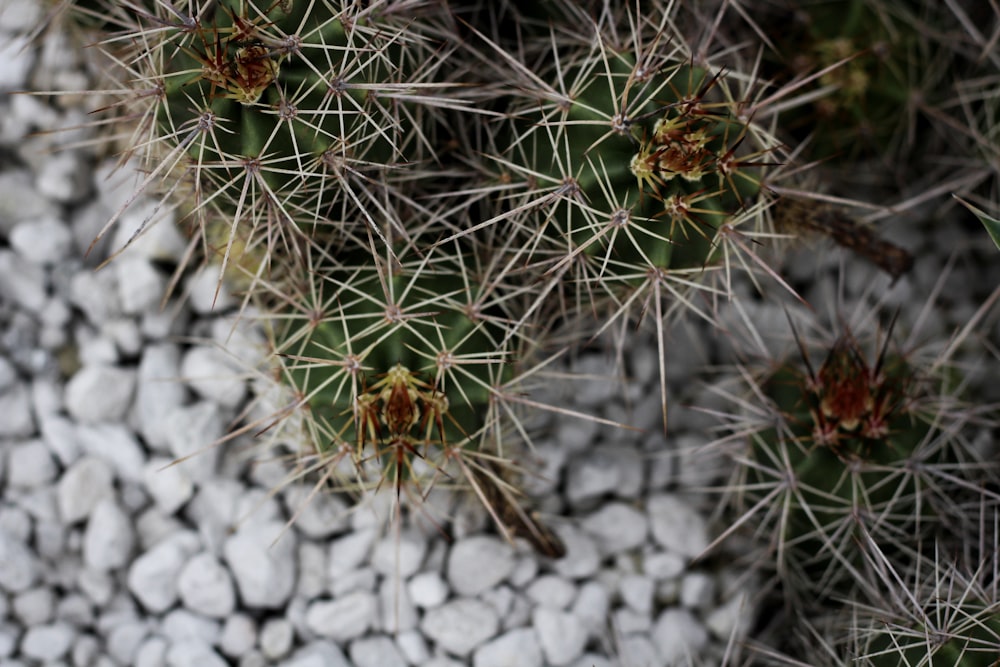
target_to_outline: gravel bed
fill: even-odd
[[[8,94],[15,90],[84,90],[88,80],[82,59],[54,35],[37,45],[24,36],[39,18],[36,2],[0,1],[0,514],[0,667],[39,665],[170,667],[192,666],[385,667],[400,665],[499,667],[720,664],[730,639],[743,637],[753,622],[754,580],[722,558],[695,560],[715,535],[703,497],[689,492],[714,480],[716,469],[691,455],[710,438],[707,415],[672,407],[669,447],[661,433],[655,346],[637,344],[626,361],[634,380],[623,392],[607,353],[585,352],[573,360],[574,371],[604,378],[561,400],[573,409],[633,424],[639,431],[618,430],[567,416],[540,419],[549,434],[538,449],[540,475],[528,488],[567,546],[567,556],[554,561],[499,538],[482,507],[446,493],[431,502],[454,513],[449,540],[416,512],[399,522],[388,520],[390,495],[380,494],[356,509],[337,495],[308,498],[309,486],[293,483],[272,496],[270,489],[288,473],[285,461],[253,462],[252,437],[239,437],[220,447],[207,447],[230,430],[254,394],[246,372],[260,360],[255,331],[237,323],[238,304],[225,294],[212,306],[216,282],[210,269],[185,277],[183,298],[162,302],[173,265],[185,250],[185,241],[170,220],[162,220],[121,258],[95,271],[110,248],[119,247],[155,208],[155,201],[137,201],[122,218],[110,241],[85,254],[92,239],[129,193],[133,175],[86,146],[50,152],[76,132],[47,133],[84,124],[91,99],[69,93],[48,97]],[[704,326],[689,322],[670,333],[671,343],[683,347],[669,374],[675,403],[712,404],[709,391],[691,379],[702,365],[720,358]],[[785,316],[760,307],[762,321]],[[957,305],[956,322],[970,311]]]

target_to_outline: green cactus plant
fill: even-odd
[[[941,529],[966,493],[980,498],[978,488],[996,472],[996,465],[980,457],[966,435],[972,423],[989,418],[989,407],[974,409],[963,403],[961,375],[941,356],[929,356],[918,347],[901,350],[894,341],[892,323],[885,332],[872,331],[870,318],[861,332],[843,324],[840,332],[809,341],[793,326],[796,354],[741,368],[740,390],[718,390],[744,409],[730,416],[723,430],[729,434],[719,440],[736,466],[727,488],[727,506],[735,510],[734,522],[721,539],[746,525],[775,558],[777,579],[788,602],[808,608],[841,596],[849,597],[863,574],[865,535],[887,550],[902,548]],[[802,318],[816,328],[816,322],[806,314]]]

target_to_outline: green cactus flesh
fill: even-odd
[[[765,151],[749,154],[741,147],[749,126],[737,117],[737,104],[727,100],[715,89],[723,77],[680,62],[653,72],[644,72],[628,54],[607,54],[580,70],[563,74],[567,80],[587,81],[567,99],[547,102],[514,114],[512,145],[506,164],[548,193],[535,200],[543,214],[549,249],[569,247],[589,258],[608,258],[603,282],[635,282],[645,269],[701,268],[717,257],[716,231],[755,198],[761,185],[755,167],[765,164],[759,158]]]
[[[279,335],[290,361],[290,383],[306,399],[313,417],[327,437],[316,445],[323,452],[354,445],[361,460],[382,456],[385,465],[398,466],[405,477],[405,467],[389,459],[400,455],[400,447],[408,448],[407,458],[434,447],[459,449],[476,446],[490,422],[493,393],[510,381],[515,365],[503,319],[470,305],[459,282],[455,280],[456,267],[419,261],[400,264],[387,277],[380,269],[370,266],[370,255],[358,251],[355,264],[324,271],[320,301],[326,305],[325,313],[312,313],[309,327],[292,320]]]
[[[781,479],[791,479],[787,490],[788,512],[779,536],[787,544],[795,545],[805,562],[813,560],[828,568],[831,561],[820,554],[831,547],[830,541],[853,535],[852,522],[862,521],[870,532],[906,530],[933,516],[931,507],[923,501],[919,470],[946,462],[949,451],[932,447],[939,434],[928,418],[917,410],[919,386],[907,361],[898,355],[884,354],[874,366],[870,366],[853,340],[844,337],[834,345],[818,372],[804,371],[796,364],[786,362],[761,387],[781,412],[782,429],[769,428],[754,436],[752,456],[759,464],[749,470],[751,493],[758,500]],[[847,558],[858,563],[859,553]]]

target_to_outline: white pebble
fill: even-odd
[[[493,587],[506,579],[512,572],[516,563],[514,549],[510,544],[498,538],[490,536],[473,536],[458,541],[452,546],[447,563],[447,578],[452,589],[462,596],[473,596]]]
[[[29,74],[33,67],[36,56],[36,51],[31,42],[27,37],[20,35],[11,35],[5,33],[3,39],[0,39],[0,92],[5,93],[13,91],[23,90],[27,87]]]
[[[35,422],[31,405],[30,389],[21,383],[16,383],[0,392],[0,415],[5,416],[0,421],[0,438],[21,438],[33,436],[35,430]]]
[[[615,458],[609,455],[606,451],[602,453],[597,450],[593,450],[586,456],[572,458],[567,470],[566,495],[569,502],[574,505],[614,492],[617,488],[621,480],[621,471]]]
[[[287,486],[282,495],[290,514],[295,516],[295,528],[309,538],[316,540],[322,540],[334,534],[344,532],[347,528],[350,509],[343,499],[322,489],[316,490],[314,486],[301,484]]]
[[[699,572],[692,572],[685,575],[681,581],[680,594],[680,602],[685,607],[697,610],[707,609],[713,602],[716,588],[714,579],[705,573]]]
[[[171,515],[175,513],[194,495],[194,484],[187,472],[179,465],[174,465],[172,460],[164,457],[152,457],[144,468],[143,476],[145,484],[145,489],[157,506],[164,514]]]
[[[417,572],[420,568],[427,550],[427,543],[424,535],[415,530],[403,530],[397,535],[387,535],[376,542],[372,556],[372,565],[377,572],[386,576],[393,576],[405,579]]]
[[[221,635],[221,628],[219,622],[181,608],[175,608],[168,612],[163,618],[158,630],[169,640],[174,643],[192,640],[196,640],[212,646],[217,644]]]
[[[119,300],[122,312],[129,315],[137,315],[158,307],[165,291],[167,280],[152,264],[148,258],[129,253],[122,257],[116,259],[113,266],[117,274],[117,282],[119,293]]]
[[[76,634],[72,627],[64,623],[55,623],[53,624],[30,627],[22,638],[20,645],[21,654],[26,657],[41,661],[50,662],[60,659],[69,651]]]
[[[191,405],[178,407],[170,411],[167,418],[167,431],[166,438],[170,453],[178,459],[186,459],[175,464],[196,482],[205,482],[214,476],[221,451],[217,444],[225,432],[225,422],[219,406],[209,401],[202,401]]]
[[[407,664],[396,645],[388,636],[373,636],[358,639],[350,643],[349,656],[355,667],[407,667]]]
[[[623,636],[619,642],[618,650],[620,655],[618,664],[640,667],[666,667],[667,664],[647,635],[636,633]],[[669,663],[670,667],[684,667],[700,663],[694,660],[675,663]]]
[[[39,313],[43,308],[48,298],[46,290],[46,279],[44,267],[29,261],[11,250],[0,249],[0,296],[4,296],[31,313]]]
[[[439,573],[435,571],[428,571],[414,575],[407,583],[411,599],[416,606],[426,609],[437,607],[447,599],[449,591],[446,583]]]
[[[686,566],[684,558],[678,554],[670,552],[654,552],[644,556],[642,568],[643,568],[643,573],[658,581],[674,578],[678,576],[684,571]]]
[[[293,592],[297,573],[295,554],[296,547],[295,532],[285,530],[285,525],[282,521],[268,520],[245,524],[227,540],[224,546],[225,559],[236,582],[242,603],[250,608],[278,608],[287,602]]]
[[[180,351],[177,345],[172,343],[161,343],[145,347],[138,367],[135,407],[138,420],[138,428],[144,439],[155,450],[165,450],[168,446],[167,436],[171,412],[185,403],[188,393],[180,377]]]
[[[52,620],[55,609],[55,595],[50,587],[36,587],[18,594],[13,598],[11,606],[14,615],[24,627],[28,627],[45,624]]]
[[[529,599],[533,600],[537,605],[550,607],[558,609],[565,609],[572,603],[577,593],[576,588],[572,583],[566,579],[555,575],[545,575],[537,579],[529,585],[525,592]]]
[[[171,644],[166,654],[165,667],[191,667],[195,665],[199,667],[228,667],[227,662],[208,645],[198,640],[189,640]]]
[[[279,667],[352,667],[337,645],[327,640],[318,640],[311,643],[295,652],[292,658],[281,663]]]
[[[289,620],[282,618],[273,618],[267,620],[260,629],[259,638],[259,644],[262,654],[267,658],[272,661],[281,659],[291,650],[294,638],[294,630]]]
[[[247,392],[247,383],[240,373],[239,365],[221,348],[206,346],[193,346],[184,354],[181,364],[181,375],[194,392],[206,400],[213,401],[224,407],[233,408],[238,407],[243,401]]]
[[[61,151],[45,159],[37,171],[36,186],[39,193],[61,203],[68,203],[77,202],[88,193],[90,182],[90,170],[85,167],[79,153],[75,151]]]
[[[654,626],[651,638],[658,650],[661,659],[668,666],[680,666],[699,661],[700,654],[708,642],[708,633],[704,626],[686,609],[670,608],[660,614]]]
[[[49,449],[42,440],[31,440],[26,442],[8,445],[7,478],[10,487],[32,488],[44,485],[52,481],[56,477],[57,467]]]
[[[155,613],[161,613],[172,607],[178,597],[178,578],[183,567],[196,548],[197,542],[190,533],[179,533],[160,542],[134,560],[130,566],[127,578],[128,588],[146,610]]]
[[[118,299],[118,290],[116,274],[110,270],[95,272],[89,269],[82,269],[71,277],[69,291],[69,298],[71,303],[83,311],[88,322],[96,326],[121,315],[121,308]]]
[[[406,586],[406,582],[394,577],[384,577],[379,587],[380,629],[393,635],[416,628],[418,620],[418,613],[410,597]]]
[[[59,512],[63,522],[67,524],[72,524],[86,519],[102,500],[112,497],[114,493],[113,482],[113,472],[105,461],[94,456],[86,456],[79,459],[68,469],[63,474],[58,482],[57,493]]]
[[[312,603],[307,607],[306,622],[309,629],[318,636],[340,642],[349,641],[365,634],[375,621],[377,603],[375,594],[363,591],[356,591],[332,600],[320,600]]]
[[[106,644],[109,655],[120,664],[127,665],[132,664],[140,646],[149,635],[151,630],[150,623],[144,620],[136,618],[130,618],[123,620],[116,618],[112,627],[107,631]]]
[[[141,482],[142,472],[145,462],[145,453],[136,436],[124,423],[103,423],[90,425],[79,424],[76,431],[77,440],[83,452],[100,459],[112,467],[120,480],[131,482]]]
[[[146,638],[136,651],[134,663],[134,667],[163,667],[169,646],[169,642],[164,638],[160,636],[153,636]]]
[[[567,549],[564,557],[553,562],[553,566],[556,573],[569,579],[585,579],[597,572],[600,564],[600,556],[596,543],[588,534],[568,524],[560,524],[553,528]]]
[[[532,624],[538,636],[540,644],[544,653],[547,663],[556,667],[569,664],[582,654],[588,638],[588,632],[581,620],[573,614],[554,609],[541,607],[535,609],[532,615]]]
[[[369,528],[358,531],[354,531],[332,541],[329,552],[328,565],[328,574],[331,580],[357,568],[368,559],[379,531],[374,528]]]
[[[421,621],[420,628],[424,634],[444,650],[457,656],[465,657],[495,635],[499,629],[499,619],[492,606],[475,598],[457,598],[439,607],[427,611]]]
[[[63,222],[54,218],[42,218],[23,222],[16,225],[11,231],[9,237],[10,244],[21,256],[30,261],[39,264],[52,264],[62,260],[69,255],[73,247],[73,237],[67,225]]]
[[[189,559],[184,565],[178,577],[177,584],[180,599],[187,609],[210,618],[225,618],[234,611],[236,600],[235,590],[231,575],[226,568],[210,553],[202,552]]]
[[[582,585],[580,589],[571,611],[581,622],[588,633],[593,636],[599,636],[605,629],[607,616],[610,606],[610,596],[607,588],[596,581],[588,581]]]
[[[117,422],[122,420],[131,404],[134,392],[136,379],[135,371],[118,367],[102,365],[92,365],[81,368],[67,383],[65,400],[68,413],[76,420],[83,423],[92,424],[102,422]]]
[[[396,643],[401,653],[408,664],[413,665],[424,665],[428,662],[429,656],[429,652],[426,640],[420,632],[416,630],[400,633],[396,637]]]
[[[236,613],[228,616],[224,623],[219,642],[219,648],[226,655],[230,657],[237,657],[249,651],[256,645],[257,635],[256,623],[250,616],[244,613]]]
[[[633,574],[627,574],[622,577],[619,586],[619,590],[623,602],[634,611],[647,615],[652,612],[654,595],[656,587],[654,581],[649,577]]]
[[[705,619],[705,624],[711,634],[718,640],[727,642],[734,638],[741,640],[749,633],[754,621],[754,607],[747,593],[740,592],[730,598],[710,612]]]
[[[127,563],[135,544],[135,532],[129,516],[113,497],[105,497],[97,503],[90,515],[84,535],[83,546],[83,562],[90,568],[102,571],[112,570],[123,566]]]
[[[604,505],[596,511],[586,516],[580,523],[581,527],[596,538],[598,545],[604,554],[614,554],[637,548],[645,543],[648,532],[648,520],[643,513],[631,506],[621,502],[612,502]]]
[[[478,648],[473,655],[473,667],[542,667],[543,663],[542,651],[535,633],[531,628],[519,628],[508,632],[492,640]]]
[[[235,301],[224,283],[220,283],[221,277],[221,267],[217,265],[209,265],[201,268],[187,280],[188,301],[193,311],[201,316],[224,311],[235,304]]]
[[[691,558],[698,556],[706,549],[709,543],[707,525],[704,517],[692,506],[675,495],[661,494],[650,497],[647,501],[647,511],[653,536],[657,543],[670,551]]]

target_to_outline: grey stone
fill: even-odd
[[[179,465],[174,465],[173,460],[163,457],[154,457],[145,465],[143,475],[146,490],[160,510],[167,515],[171,515],[177,512],[194,494],[194,483],[184,469]]]
[[[620,663],[632,667],[666,667],[667,664],[660,655],[656,647],[647,635],[641,634],[633,634],[622,637],[619,643]],[[678,667],[700,663],[694,661],[688,662],[678,663]]]
[[[473,667],[543,667],[542,651],[535,633],[531,628],[520,628],[508,632],[492,640],[478,648],[473,655]]]
[[[11,607],[14,615],[24,627],[46,624],[53,619],[55,608],[55,595],[52,589],[46,585],[27,590],[16,595],[12,600]]]
[[[705,618],[705,625],[713,637],[720,641],[727,642],[734,638],[738,641],[746,637],[754,624],[755,610],[748,593],[738,592],[720,605],[709,612]]]
[[[372,626],[376,617],[377,601],[375,595],[369,592],[356,591],[332,600],[321,600],[313,602],[308,606],[306,622],[310,630],[318,636],[340,642],[345,642],[363,636]]]
[[[292,648],[294,637],[294,630],[290,622],[283,618],[274,618],[266,620],[259,632],[259,644],[262,654],[271,661],[283,658]]]
[[[7,34],[0,42],[0,93],[7,93],[12,91],[23,90],[27,87],[29,75],[34,65],[36,52],[27,36]]]
[[[247,384],[241,373],[238,363],[221,348],[200,345],[191,347],[184,355],[181,364],[181,375],[194,392],[203,398],[229,408],[236,408],[244,401],[247,391]]]
[[[572,613],[544,607],[535,608],[532,617],[532,624],[536,632],[547,663],[555,667],[569,664],[582,654],[588,638],[588,632],[582,621]]]
[[[430,656],[426,640],[418,630],[403,632],[396,635],[396,643],[399,650],[407,663],[411,665],[426,665]]]
[[[30,313],[39,313],[43,308],[47,300],[45,271],[43,267],[28,260],[13,251],[5,249],[0,249],[0,296],[6,297]]]
[[[31,397],[29,388],[21,383],[15,383],[0,392],[0,414],[4,415],[4,419],[0,420],[0,438],[24,438],[34,435],[36,427],[33,412],[31,408]]]
[[[332,642],[325,640],[320,640],[312,642],[296,651],[290,659],[280,663],[280,667],[352,667],[340,649]]]
[[[221,280],[221,265],[214,264],[203,266],[187,280],[188,300],[194,312],[201,315],[206,315],[216,312],[221,312],[235,305],[236,301],[225,285]]]
[[[242,604],[252,608],[278,608],[287,602],[294,590],[297,573],[295,554],[296,544],[294,532],[284,530],[285,524],[279,521],[265,520],[245,524],[227,540],[224,546],[225,560],[236,582]]]
[[[606,626],[606,621],[610,607],[610,597],[607,587],[595,581],[588,581],[581,586],[571,611],[581,622],[588,634],[592,636],[599,636]]]
[[[63,222],[55,218],[48,217],[25,221],[17,224],[10,232],[8,240],[13,248],[25,259],[36,264],[51,264],[62,260],[68,256],[73,249],[74,242],[69,227]]]
[[[89,169],[85,168],[79,152],[66,150],[55,154],[44,160],[37,172],[36,181],[36,188],[42,195],[61,203],[72,203],[80,201],[88,192],[90,184]]]
[[[348,520],[350,509],[347,503],[341,498],[321,488],[317,490],[316,487],[303,484],[294,484],[285,488],[282,495],[289,512],[293,516],[296,529],[307,537],[316,540],[321,540],[345,531],[349,525]]]
[[[406,662],[395,643],[387,636],[372,636],[358,639],[351,642],[349,649],[349,656],[355,667],[407,667]]]
[[[383,578],[379,587],[379,597],[380,621],[379,628],[383,631],[394,635],[417,628],[418,616],[417,610],[410,597],[405,581],[392,577]]]
[[[625,574],[620,581],[619,590],[623,602],[634,611],[647,615],[651,613],[653,608],[653,603],[656,587],[654,580],[646,576],[634,574]]]
[[[138,382],[135,405],[139,431],[150,446],[158,450],[165,450],[168,446],[169,420],[173,409],[183,405],[188,393],[180,377],[180,351],[177,345],[172,343],[161,343],[148,346],[144,348],[137,372]]]
[[[427,549],[426,538],[418,531],[410,529],[403,529],[396,535],[386,535],[376,542],[372,555],[372,565],[376,571],[385,576],[397,576],[401,579],[405,579],[417,572],[422,565]]]
[[[614,554],[640,547],[646,542],[648,531],[648,520],[644,513],[627,504],[619,502],[612,502],[604,505],[599,509],[583,518],[580,524],[583,529],[596,538],[598,545],[604,554]]]
[[[149,622],[136,618],[131,618],[126,620],[119,619],[106,631],[106,649],[109,654],[118,664],[127,665],[132,665],[139,648],[151,632],[151,626]]]
[[[112,497],[114,493],[113,482],[114,477],[111,469],[105,461],[95,456],[84,456],[76,461],[70,468],[65,471],[58,482],[57,493],[59,512],[63,522],[70,524],[87,519],[101,501]]]
[[[219,647],[223,654],[230,657],[238,657],[249,651],[257,644],[257,628],[255,622],[248,614],[237,612],[226,617],[222,630],[219,642]]]
[[[416,574],[407,583],[411,599],[416,606],[426,609],[437,607],[447,599],[449,592],[448,586],[438,572],[430,571]]]
[[[708,643],[708,633],[704,626],[686,609],[668,608],[660,614],[655,623],[651,636],[661,658],[666,665],[679,667],[698,661],[702,652]]]
[[[473,598],[457,598],[439,607],[427,611],[421,620],[420,628],[424,634],[444,650],[454,655],[462,657],[469,655],[477,648],[495,635],[499,629],[499,618],[491,605]]]
[[[192,612],[182,608],[174,608],[166,614],[159,625],[159,631],[169,640],[174,643],[195,640],[210,646],[218,644],[221,634],[221,624],[217,621]]]
[[[118,297],[119,293],[116,274],[112,271],[95,271],[88,269],[83,269],[74,274],[70,280],[69,291],[69,301],[84,312],[88,322],[96,326],[121,315],[121,307]]]
[[[203,482],[214,477],[221,451],[217,445],[226,428],[223,415],[218,405],[208,401],[202,401],[191,405],[177,407],[170,411],[167,418],[168,428],[166,438],[170,452],[179,460],[175,464],[195,482]]]
[[[66,408],[71,417],[80,422],[90,424],[121,421],[130,407],[135,389],[136,375],[134,370],[104,365],[91,365],[82,367],[68,382],[66,388]]]
[[[128,252],[123,256],[135,256],[152,261],[177,262],[182,258],[187,244],[176,223],[173,211],[168,207],[162,206],[158,199],[140,197],[122,214],[113,235],[112,248],[119,249],[128,246]],[[101,188],[101,194],[106,198],[105,205],[111,210],[117,211],[125,202],[126,193],[130,196],[132,191],[127,181],[131,178],[126,168],[112,177],[114,186],[122,186],[119,188]]]
[[[51,662],[60,659],[68,653],[76,636],[75,630],[69,625],[65,623],[54,623],[52,624],[40,625],[28,628],[21,640],[20,647],[21,654],[25,657],[40,661]]]
[[[83,559],[88,568],[103,571],[112,570],[126,565],[135,545],[135,532],[129,516],[113,497],[108,496],[98,501],[90,515],[84,535],[83,544]]]
[[[208,645],[197,640],[189,640],[170,644],[166,654],[165,667],[190,667],[194,665],[201,667],[228,667],[227,662]]]
[[[545,575],[535,580],[527,587],[525,592],[529,599],[533,600],[538,606],[545,606],[560,609],[565,609],[572,603],[577,593],[576,587],[567,579],[554,575]]]
[[[141,555],[133,561],[128,571],[127,582],[128,587],[145,609],[153,613],[161,613],[173,606],[178,598],[178,577],[184,565],[197,548],[197,539],[189,533],[181,533],[163,540]]]
[[[178,592],[182,603],[188,609],[209,618],[225,618],[232,613],[236,605],[236,593],[230,573],[211,553],[201,552],[188,560],[180,571],[177,582]]]
[[[46,444],[41,440],[36,439],[10,445],[7,452],[7,480],[10,487],[32,488],[44,485],[50,482],[55,478],[57,471],[57,466]]]
[[[79,424],[76,431],[77,440],[83,452],[98,458],[109,464],[120,480],[130,482],[141,482],[143,469],[145,464],[145,453],[134,433],[125,424],[115,423],[104,423],[91,425]]]
[[[676,495],[661,494],[650,497],[647,501],[647,511],[653,536],[657,543],[668,550],[686,557],[693,558],[701,554],[709,545],[708,528],[705,518],[692,506]]]
[[[564,557],[553,562],[553,567],[556,573],[569,579],[585,579],[597,572],[600,564],[600,556],[596,543],[588,534],[568,524],[560,524],[553,528],[567,549]]]
[[[716,589],[715,580],[707,574],[702,572],[690,572],[685,575],[681,581],[679,601],[685,607],[697,610],[704,610],[711,606],[715,596]]]
[[[136,651],[134,663],[134,667],[164,667],[167,652],[169,648],[169,642],[164,638],[160,636],[152,636],[146,638]]]
[[[129,315],[137,315],[158,308],[166,290],[167,278],[153,266],[149,259],[128,252],[125,256],[116,259],[112,266],[116,273],[119,300],[122,312]]]
[[[506,579],[513,570],[516,563],[514,549],[510,544],[498,538],[490,536],[474,536],[457,541],[452,547],[447,562],[447,578],[452,589],[461,596],[472,596],[495,586]]]
[[[567,471],[566,494],[568,501],[575,506],[614,492],[620,483],[622,475],[617,459],[606,450],[592,450],[587,456],[573,457],[570,462]]]

